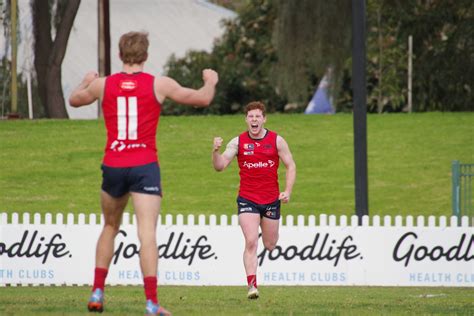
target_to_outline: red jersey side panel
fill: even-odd
[[[102,107],[107,133],[107,141],[103,164],[112,167],[133,167],[158,161],[156,145],[156,132],[161,110],[161,105],[155,97],[154,88],[154,76],[141,72],[132,74],[118,73],[111,75],[106,78]]]
[[[268,204],[273,202],[278,199],[279,195],[278,172],[279,162],[279,158],[276,139],[277,139],[277,133],[268,130],[266,136],[261,139],[251,139],[247,131],[239,135],[239,141],[237,158],[240,170],[240,184],[239,195],[244,198],[258,204]]]

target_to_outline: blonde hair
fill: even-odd
[[[146,61],[148,56],[148,52],[147,54],[149,44],[147,32],[129,32],[122,35],[119,41],[119,56],[123,63],[131,65],[136,64],[140,64]]]

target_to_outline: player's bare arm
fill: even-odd
[[[162,103],[167,97],[178,103],[200,107],[208,107],[215,95],[215,87],[218,81],[218,73],[211,69],[205,69],[202,73],[204,84],[200,89],[192,89],[181,86],[178,82],[171,78],[166,76],[160,77],[155,80],[155,90],[158,101]]]
[[[82,81],[76,89],[70,94],[69,101],[70,105],[74,107],[78,107],[90,104],[100,98],[102,93],[105,82],[105,78],[99,78],[97,72],[93,71],[89,71],[85,76]]]
[[[292,190],[296,177],[296,165],[293,159],[291,152],[287,143],[281,136],[277,136],[277,143],[278,153],[281,160],[286,168],[286,181],[285,190],[279,194],[279,198],[284,204],[289,202]]]
[[[226,149],[224,153],[220,154],[220,149],[223,143],[223,139],[220,137],[215,137],[213,143],[212,160],[215,171],[221,171],[225,169],[230,164],[233,159],[237,155],[238,147],[238,139],[237,137],[231,140],[227,145]]]

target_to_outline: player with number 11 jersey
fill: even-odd
[[[157,224],[161,205],[162,192],[161,187],[161,177],[156,146],[156,132],[161,110],[161,104],[168,98],[177,103],[197,107],[208,107],[215,95],[215,87],[218,81],[218,75],[213,69],[204,69],[202,73],[203,85],[198,89],[183,87],[175,80],[166,76],[155,77],[150,74],[143,72],[145,63],[148,57],[148,32],[132,32],[121,35],[119,42],[119,56],[123,63],[121,72],[105,77],[99,77],[96,71],[89,71],[79,85],[71,94],[68,102],[74,107],[86,106],[101,98],[107,134],[107,140],[102,167],[101,203],[103,216],[103,228],[96,246],[96,252],[93,287],[87,307],[90,312],[100,312],[104,310],[105,283],[114,252],[114,240],[119,231],[124,211],[131,196],[140,244],[140,267],[142,274],[146,301],[145,315],[168,315],[172,314],[161,306],[158,299],[158,270]]]
[[[106,78],[104,96],[102,103],[103,112],[107,129],[107,142],[103,164],[110,167],[130,167],[142,165],[157,161],[156,138],[156,131],[162,104],[156,98],[154,92],[154,83],[155,77],[144,72],[130,74],[124,73],[117,73]]]

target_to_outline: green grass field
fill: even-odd
[[[207,287],[165,286],[158,289],[161,303],[175,315],[388,315],[472,315],[474,308],[474,289],[460,288],[357,287],[261,287],[261,298],[250,301],[246,298],[246,287]],[[0,289],[0,315],[87,315],[86,304],[90,291],[89,287],[12,287]],[[106,288],[106,309],[103,315],[141,315],[144,310],[144,299],[142,287],[133,286],[116,286]]]
[[[474,162],[474,113],[429,113],[404,115],[368,115],[369,198],[371,215],[451,215],[451,161]],[[0,121],[0,212],[81,213],[99,213],[100,164],[105,140],[105,131],[102,121],[22,120],[18,121]],[[161,302],[176,315],[351,315],[370,314],[472,315],[474,308],[474,288],[342,287],[261,287],[261,298],[256,301],[247,301],[245,287],[192,287],[164,286],[159,289]],[[190,117],[162,117],[159,128],[158,143],[164,192],[163,214],[234,214],[238,177],[235,161],[224,173],[216,173],[211,166],[211,145],[213,136],[221,136],[227,141],[245,129],[243,116],[194,116]],[[267,127],[280,133],[289,143],[297,165],[297,179],[290,204],[283,207],[283,214],[321,214],[352,215],[354,211],[353,129],[352,115],[315,116],[274,114],[268,117]],[[90,287],[0,287],[0,315],[87,315],[85,307],[90,291]],[[143,287],[117,286],[107,289],[107,315],[143,314]]]
[[[451,161],[458,160],[465,163],[474,161],[474,113],[427,113],[410,114],[368,115],[368,128],[369,211],[371,215],[451,215]],[[0,121],[0,212],[47,212],[100,213],[98,197],[101,179],[100,165],[105,141],[105,130],[101,121],[38,120],[34,121],[22,120],[18,121]],[[162,214],[234,214],[238,180],[237,166],[235,162],[222,173],[214,172],[211,163],[211,145],[214,136],[222,136],[226,142],[245,129],[244,117],[239,116],[209,116],[161,117],[158,134],[158,144],[164,193]],[[321,214],[354,215],[353,122],[353,115],[341,114],[329,116],[296,114],[292,115],[268,115],[267,127],[278,132],[288,141],[297,165],[297,178],[291,202],[283,207],[283,214]]]

